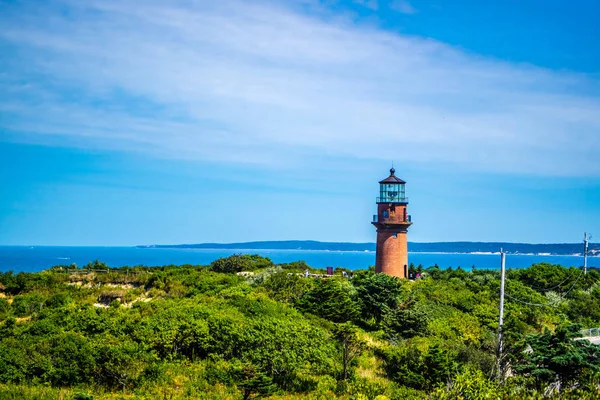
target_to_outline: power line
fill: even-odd
[[[521,300],[507,294],[505,294],[505,296],[517,302],[533,306],[548,307],[556,307],[556,303],[557,304],[565,298],[572,290],[580,279],[584,274],[584,271],[582,270],[579,275],[575,281],[567,291],[560,298],[553,302],[547,303],[533,303]]]
[[[551,303],[533,303],[521,300],[507,294],[505,294],[506,297],[514,301],[524,304],[532,306],[547,307],[556,307],[556,305],[558,301]]]
[[[550,288],[541,288],[531,284],[529,286],[535,289],[535,290],[544,291],[550,291],[560,287],[561,286],[566,282],[571,279],[573,278],[572,274],[571,276],[569,276],[564,280],[560,283]]]

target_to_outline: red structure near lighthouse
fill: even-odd
[[[408,260],[407,231],[411,224],[411,216],[407,214],[408,199],[405,195],[405,181],[395,176],[395,169],[391,168],[389,177],[379,182],[380,188],[380,193],[376,200],[377,206],[377,215],[374,215],[372,224],[377,228],[376,261],[376,272],[402,278],[408,278]]]

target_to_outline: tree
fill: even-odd
[[[315,284],[315,287],[304,295],[298,303],[298,306],[303,310],[322,317],[334,322],[345,322],[355,319],[359,314],[359,307],[353,295],[354,293],[353,287],[347,282],[336,279],[326,279]]]
[[[269,259],[258,255],[234,254],[234,255],[224,258],[217,259],[210,264],[210,269],[215,272],[228,273],[234,273],[244,271],[248,271],[265,268],[272,267],[274,266],[273,262]]]
[[[0,318],[4,318],[4,317],[10,310],[10,303],[5,299],[0,297]]]
[[[398,300],[402,289],[401,282],[399,279],[382,274],[365,273],[367,274],[357,274],[353,280],[353,283],[356,288],[363,318],[367,320],[374,319],[378,325],[381,321],[386,310],[397,308]]]
[[[14,315],[18,317],[22,317],[30,315],[36,311],[40,311],[44,306],[45,299],[38,294],[33,294],[29,295],[19,295],[14,298],[11,306],[13,310]]]
[[[52,367],[47,374],[47,379],[54,385],[66,385],[70,386],[89,382],[92,377],[95,364],[95,360],[93,352],[86,339],[81,336],[69,333],[70,334],[57,335],[50,340],[51,347],[49,351],[49,357],[52,362]]]
[[[424,335],[427,331],[427,328],[430,320],[429,316],[421,304],[415,301],[410,301],[386,312],[384,315],[382,323],[384,330],[390,339],[398,339],[398,337],[407,338]]]
[[[344,380],[347,380],[349,376],[349,372],[352,365],[356,358],[361,354],[364,344],[364,343],[358,336],[358,332],[356,327],[349,323],[336,325],[334,332],[335,336],[339,341],[342,352],[342,359],[343,371],[342,375]]]
[[[102,270],[107,271],[110,269],[107,264],[96,259],[92,262],[90,262],[83,267],[83,269],[88,270]]]
[[[518,373],[533,379],[536,385],[540,389],[550,384],[556,384],[561,390],[575,384],[592,380],[600,371],[600,352],[598,346],[592,344],[586,340],[575,340],[581,336],[581,324],[560,324],[553,333],[546,328],[543,333],[528,336],[523,343],[524,350],[521,354],[519,362],[514,368]]]
[[[576,280],[581,272],[574,268],[566,268],[559,265],[544,263],[539,263],[525,269],[510,271],[510,278],[515,277],[526,285],[537,291],[542,292],[552,290],[560,293],[570,288]]]
[[[434,387],[439,383],[446,383],[456,372],[457,365],[454,361],[455,356],[448,351],[435,343],[423,357],[423,363],[425,371],[424,375],[426,376],[427,386],[430,389]]]
[[[27,380],[28,354],[27,350],[16,338],[11,337],[0,340],[0,382],[4,383],[9,382],[19,383]],[[11,325],[14,325],[14,320],[12,320]]]
[[[281,272],[269,276],[263,285],[267,290],[273,299],[290,303],[295,303],[305,295],[309,291],[312,289],[314,281],[311,279],[306,279],[294,274],[289,276],[286,272]]]
[[[378,350],[378,354],[384,361],[383,366],[388,377],[392,380],[400,383],[405,386],[417,389],[424,389],[426,382],[425,371],[422,354],[418,348],[407,343],[407,346],[392,346]]]
[[[595,287],[591,290],[586,292],[580,290],[571,292],[570,295],[570,301],[563,304],[563,309],[571,321],[578,322],[594,326],[600,321],[600,287]]]
[[[482,371],[468,366],[466,369],[453,378],[449,385],[445,387],[436,389],[431,395],[431,400],[440,400],[461,399],[468,400],[491,399],[502,399],[503,395],[501,391],[494,382],[486,378]]]
[[[274,393],[277,387],[269,376],[263,372],[257,370],[256,367],[250,364],[246,364],[236,371],[235,376],[238,388],[242,390],[244,400],[250,399],[253,394],[260,396],[268,396]]]
[[[100,345],[97,351],[97,379],[109,387],[124,389],[129,386],[133,386],[143,372],[147,365],[147,360],[152,357],[145,348],[139,344],[131,341],[124,341],[116,345],[104,344]]]
[[[418,389],[431,389],[442,383],[446,383],[457,371],[457,364],[454,360],[456,355],[438,344],[434,344],[429,348],[427,352],[423,353],[415,346],[394,346],[388,349],[384,350],[381,354],[384,360],[384,367],[389,377],[394,380],[404,385]]]

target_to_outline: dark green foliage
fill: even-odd
[[[71,271],[73,272],[77,270],[78,268],[76,264],[74,263],[73,263],[69,265],[56,265],[50,268],[49,271],[58,273],[67,271]]]
[[[83,267],[84,270],[93,270],[98,271],[109,270],[109,266],[103,262],[98,261],[97,259],[92,262],[90,262]]]
[[[311,270],[311,268],[305,261],[301,260],[302,261],[298,261],[287,263],[279,264],[280,267],[284,270],[296,272],[303,272],[307,269]]]
[[[51,273],[45,272],[34,274],[24,273],[22,272],[15,275],[10,271],[4,273],[0,272],[0,284],[4,286],[4,292],[8,295],[17,295],[21,293],[44,290],[60,288],[68,278],[67,274],[61,273]]]
[[[184,294],[192,288],[200,288],[193,297],[171,297],[146,303],[137,303],[131,308],[118,307],[102,308],[80,307],[70,313],[73,302],[66,287],[63,292],[53,293],[46,299],[28,294],[16,296],[18,309],[28,310],[31,304],[42,305],[42,312],[35,308],[37,318],[25,324],[16,324],[10,318],[0,324],[0,332],[4,333],[0,338],[0,382],[23,382],[35,380],[53,385],[77,385],[93,383],[113,390],[131,389],[149,381],[154,382],[163,375],[160,363],[175,360],[202,361],[217,357],[237,365],[238,361],[253,368],[253,373],[238,381],[234,369],[227,369],[228,383],[238,385],[253,396],[264,394],[277,387],[292,390],[314,387],[315,383],[299,374],[310,366],[315,373],[335,373],[336,345],[326,330],[312,325],[295,310],[273,301],[264,295],[249,295],[252,291],[248,285],[240,286],[241,290],[233,297],[234,288],[242,282],[242,278],[209,272],[204,269],[190,269],[186,271],[174,268],[157,271],[149,286],[161,281],[163,289],[178,286]],[[204,297],[207,291],[211,293],[228,292],[224,297]]]
[[[422,336],[427,334],[427,330],[430,318],[423,305],[414,301],[410,301],[386,312],[382,322],[382,326],[390,339],[397,340],[400,338],[411,338],[415,336]]]
[[[430,389],[437,385],[439,383],[446,383],[452,378],[457,371],[457,365],[455,361],[456,355],[436,344],[435,343],[423,357],[423,368],[426,379],[426,386]]]
[[[389,378],[406,386],[419,389],[425,388],[427,379],[424,373],[423,360],[421,352],[415,347],[406,347],[393,347],[379,352],[379,356],[384,360],[384,368]]]
[[[73,400],[94,400],[94,397],[91,395],[80,393],[76,393],[72,399]]]
[[[353,320],[358,317],[360,311],[359,306],[356,300],[356,294],[354,289],[350,283],[336,279],[324,279],[316,283],[313,289],[305,294],[298,303],[299,308],[305,311],[322,317],[334,322],[344,322]]]
[[[376,323],[381,322],[383,316],[388,310],[396,308],[398,304],[400,295],[402,288],[401,280],[383,274],[365,273],[355,275],[353,283],[356,288],[357,294],[362,316],[366,320],[374,319]]]
[[[347,380],[351,372],[351,368],[354,366],[356,359],[362,353],[365,344],[358,336],[358,331],[356,327],[349,323],[336,325],[334,329],[334,334],[339,343],[341,351],[342,365],[342,379]]]
[[[427,268],[420,279],[412,282],[364,271],[355,271],[354,278],[305,278],[296,274],[309,267],[303,262],[286,265],[288,273],[260,256],[234,256],[215,261],[211,267],[199,266],[130,267],[107,271],[99,261],[88,265],[101,273],[63,267],[36,274],[0,273],[0,288],[8,298],[0,298],[0,388],[16,398],[73,398],[78,391],[112,397],[111,393],[124,391],[123,398],[254,398],[294,393],[295,398],[357,398],[384,395],[388,398],[527,398],[527,393],[542,393],[548,385],[560,380],[564,398],[597,395],[600,358],[594,346],[573,339],[579,327],[568,324],[578,320],[588,328],[600,326],[600,285],[597,272],[582,276],[579,270],[541,264],[524,271],[509,271],[506,287],[508,295],[505,306],[505,349],[514,374],[501,389],[489,379],[493,374],[498,314],[499,275],[497,271]],[[17,396],[20,388],[43,387],[43,394]],[[111,308],[95,304],[106,297],[106,305],[120,297]],[[242,270],[255,271],[255,275],[239,276],[233,273]],[[561,313],[569,319],[554,330]],[[59,394],[60,386],[70,392]],[[522,353],[529,345],[534,351]]]
[[[578,272],[573,275],[574,269],[572,271],[557,265],[547,263],[533,264],[530,268],[519,270],[514,270],[510,271],[511,277],[520,281],[535,290],[541,291],[548,290],[559,290],[562,288],[566,289],[569,285],[569,282],[575,279]]]
[[[259,396],[267,396],[275,392],[277,388],[272,379],[266,374],[260,371],[257,371],[253,365],[244,365],[235,372],[235,380],[237,385],[242,391],[244,400],[250,399],[252,395]]]
[[[421,353],[417,348],[393,348],[381,354],[385,362],[385,368],[388,375],[392,379],[407,386],[419,389],[431,389],[450,380],[458,371],[458,364],[454,361],[457,355],[437,344],[434,344],[427,352]]]
[[[30,315],[34,312],[40,312],[44,306],[45,300],[43,297],[37,294],[31,294],[29,295],[22,295],[16,296],[13,300],[12,305],[12,310],[14,314],[19,317],[24,317]]]
[[[586,291],[576,290],[569,294],[570,301],[568,305],[563,306],[564,311],[571,321],[582,323],[592,327],[596,321],[600,321],[600,286],[595,286],[590,290]]]
[[[45,302],[45,306],[51,308],[55,308],[62,307],[70,303],[72,300],[68,293],[62,292],[58,292],[60,293],[55,293],[50,296]]]
[[[1,318],[9,312],[11,307],[9,302],[5,299],[4,298],[0,298],[0,318]]]
[[[210,269],[215,272],[228,273],[234,273],[244,271],[252,271],[258,269],[271,267],[274,265],[270,259],[258,255],[236,254],[229,257],[216,260],[210,264]]]
[[[307,279],[295,274],[289,275],[285,272],[281,272],[272,275],[267,279],[263,285],[273,299],[294,304],[313,288],[314,282],[312,279]]]
[[[107,387],[120,388],[132,387],[142,375],[152,357],[152,353],[148,352],[144,345],[128,340],[124,340],[118,343],[112,343],[100,344],[97,349],[96,367],[97,369],[96,379]]]
[[[73,386],[83,383],[88,383],[92,380],[95,364],[95,358],[94,351],[85,337],[69,333],[56,335],[49,340],[49,347],[47,355],[52,367],[45,374],[45,379],[54,385]]]
[[[585,340],[574,340],[580,337],[581,324],[562,324],[553,333],[546,329],[543,333],[528,336],[525,340],[520,362],[514,367],[517,372],[533,379],[538,388],[542,388],[549,384],[559,382],[561,388],[567,388],[578,382],[592,383],[600,372],[600,348]]]
[[[25,382],[27,378],[28,360],[26,349],[25,350],[20,342],[12,337],[6,337],[0,341],[0,382],[14,382],[16,383]]]

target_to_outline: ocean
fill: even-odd
[[[351,269],[365,269],[375,264],[375,252],[288,250],[251,250],[150,248],[124,247],[77,247],[33,246],[0,246],[0,271],[5,272],[11,270],[15,272],[38,272],[56,265],[69,265],[73,263],[82,266],[97,259],[112,267],[144,265],[149,266],[193,264],[194,265],[207,265],[216,259],[238,253],[257,254],[271,258],[276,264],[303,260],[313,268],[340,267]],[[478,269],[500,269],[500,256],[496,254],[426,253],[418,253],[409,253],[409,262],[426,267],[437,265],[442,268],[459,267],[470,270],[473,266]],[[578,256],[521,255],[506,255],[507,268],[522,268],[530,266],[535,263],[544,262],[578,267],[583,265],[583,258]],[[588,267],[600,267],[600,257],[588,257]]]

